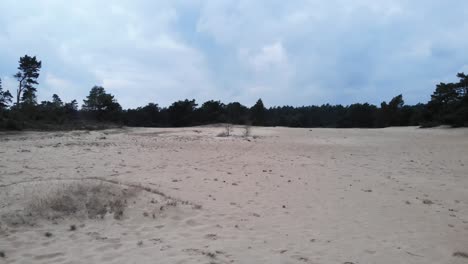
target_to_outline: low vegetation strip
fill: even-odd
[[[458,82],[438,84],[429,102],[406,106],[401,94],[394,97],[388,103],[384,101],[378,106],[367,103],[356,103],[345,106],[325,104],[318,106],[278,106],[266,108],[260,98],[252,107],[245,106],[238,102],[224,103],[213,100],[206,101],[199,107],[194,99],[179,100],[166,107],[161,107],[156,103],[150,103],[145,106],[134,109],[123,109],[115,97],[100,86],[93,86],[80,108],[77,99],[64,103],[57,94],[53,94],[51,101],[37,102],[37,88],[42,62],[35,57],[26,55],[20,58],[18,71],[14,76],[18,82],[15,104],[11,92],[3,89],[0,79],[0,129],[7,130],[35,129],[44,130],[97,129],[112,126],[157,127],[178,127],[222,123],[262,126],[319,127],[349,128],[353,127],[374,128],[393,126],[418,126],[427,127],[445,124],[453,126],[468,126],[468,76],[463,73],[457,73]]]
[[[34,225],[39,219],[52,220],[73,217],[93,219],[101,219],[108,215],[112,215],[114,219],[118,220],[122,218],[127,207],[130,201],[140,195],[141,192],[146,192],[152,194],[157,195],[157,199],[151,199],[148,203],[152,205],[153,210],[162,211],[167,207],[174,207],[179,204],[191,206],[194,210],[202,207],[196,204],[171,197],[155,189],[143,186],[139,184],[125,183],[93,177],[77,179],[58,179],[34,180],[17,182],[0,186],[1,188],[5,188],[23,184],[28,184],[32,185],[23,188],[25,193],[29,193],[29,197],[24,197],[22,205],[11,210],[6,210],[1,216],[1,220],[10,225]],[[35,191],[38,184],[47,184],[48,191],[39,193]],[[149,212],[144,212],[145,217],[149,215]],[[2,209],[9,204],[2,205]],[[154,219],[156,213],[152,213]],[[10,205],[15,205],[15,203],[10,203]]]

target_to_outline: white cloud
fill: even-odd
[[[41,88],[39,92],[40,100],[50,98],[49,93],[57,93],[65,98],[76,96],[79,101],[86,96],[93,85],[102,85],[109,91],[115,94],[119,101],[126,107],[133,107],[153,101],[168,105],[171,101],[188,96],[207,96],[213,92],[209,73],[205,66],[204,55],[184,41],[172,27],[178,18],[175,4],[159,2],[150,9],[144,1],[125,1],[113,2],[110,7],[103,3],[92,1],[69,2],[51,1],[43,2],[31,2],[32,13],[23,13],[24,6],[8,1],[0,4],[0,9],[10,8],[18,17],[11,16],[3,19],[7,29],[7,34],[0,33],[0,38],[9,39],[9,43],[22,43],[18,46],[8,45],[11,53],[19,57],[25,53],[31,53],[43,61]],[[30,49],[25,46],[41,48]]]
[[[249,61],[253,68],[257,71],[263,71],[268,70],[274,68],[283,68],[288,62],[287,56],[285,51],[281,42],[276,42],[272,44],[262,47],[260,51],[256,54],[251,57]]]

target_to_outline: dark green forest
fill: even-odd
[[[301,106],[302,107],[280,106],[266,108],[260,98],[252,107],[245,106],[237,102],[225,103],[213,100],[205,102],[200,105],[194,100],[187,99],[175,102],[168,107],[160,107],[156,102],[134,109],[123,109],[115,97],[100,86],[93,86],[79,108],[79,101],[63,102],[57,94],[53,94],[50,101],[37,102],[37,89],[40,87],[38,81],[42,64],[36,57],[25,55],[19,59],[17,73],[13,75],[17,82],[17,91],[3,90],[0,78],[0,129],[5,130],[40,129],[82,129],[103,128],[111,126],[158,127],[176,127],[202,125],[218,123],[226,123],[262,126],[353,128],[380,128],[392,126],[414,126],[429,127],[441,125],[449,125],[455,127],[468,126],[468,76],[463,73],[457,73],[458,82],[450,83],[441,83],[436,86],[429,102],[412,105],[405,105],[403,95],[398,95],[388,101],[384,101],[378,106],[366,103],[357,103],[345,106],[341,105]],[[14,102],[12,92],[17,96]]]

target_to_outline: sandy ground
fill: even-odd
[[[177,129],[131,128],[92,132],[81,131],[48,133],[29,132],[0,135],[0,253],[0,263],[349,263],[468,263],[468,227],[468,129],[442,129],[392,128],[375,130],[355,129],[342,130],[334,129],[252,128],[252,137],[242,138],[242,127],[235,127],[233,137],[216,137],[224,129],[220,127],[197,127]],[[53,219],[31,218],[25,223],[11,223],[8,216],[27,214],[30,204],[53,194],[53,188],[61,188],[77,182],[98,183],[139,190],[131,197],[121,219],[105,215],[103,219],[89,219],[77,216]],[[76,225],[76,230],[70,231],[70,225]]]

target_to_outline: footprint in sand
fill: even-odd
[[[303,262],[307,263],[309,262],[309,258],[298,255],[293,255],[292,257],[297,260]]]
[[[55,258],[60,256],[64,256],[65,254],[61,252],[56,252],[58,253],[54,253],[39,255],[34,257],[34,260],[39,260],[50,259]]]
[[[195,227],[200,225],[198,222],[192,219],[190,219],[185,222],[188,226]]]
[[[121,248],[122,246],[122,244],[120,243],[109,243],[111,244],[101,246],[96,248],[95,250],[96,252],[100,252],[108,250],[117,250]]]
[[[208,234],[204,236],[206,239],[213,240],[217,240],[218,238],[219,237],[215,234]]]

